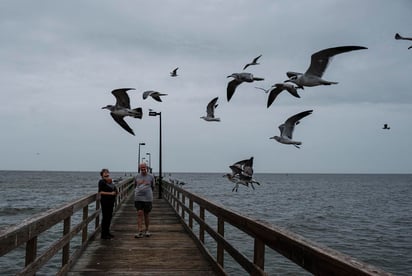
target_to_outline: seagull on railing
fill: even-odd
[[[220,120],[220,118],[215,118],[214,113],[215,109],[218,105],[217,103],[218,97],[214,97],[208,104],[206,110],[207,115],[205,116],[200,117],[200,118],[205,120],[206,121],[214,121],[219,122]]]
[[[131,134],[135,135],[133,130],[130,127],[124,120],[124,116],[129,116],[135,118],[141,119],[143,114],[141,106],[132,110],[130,107],[130,99],[127,93],[128,90],[136,90],[133,88],[119,88],[121,89],[116,89],[111,92],[116,98],[116,105],[108,105],[101,108],[110,110],[110,114],[115,121],[124,129]]]
[[[337,82],[333,82],[322,79],[324,73],[333,56],[343,53],[356,50],[367,49],[366,47],[360,46],[340,46],[342,47],[337,47],[325,49],[315,53],[311,57],[311,63],[309,67],[305,73],[293,72],[290,71],[285,74],[290,78],[284,82],[292,82],[296,84],[299,88],[303,88],[304,86],[313,87],[311,86],[326,85],[337,84]]]
[[[404,37],[402,36],[398,33],[395,34],[395,39],[398,40],[411,40],[412,42],[412,38],[408,37]],[[411,49],[412,47],[412,46],[409,46],[408,49]]]
[[[161,97],[161,96],[165,96],[168,94],[164,94],[156,91],[150,90],[148,91],[144,91],[142,95],[143,99],[145,99],[150,96],[151,97],[155,100],[159,102],[162,102]]]
[[[229,102],[234,93],[238,85],[239,85],[244,82],[249,82],[260,81],[264,80],[264,78],[256,77],[253,76],[253,74],[244,72],[242,73],[234,73],[226,77],[228,78],[233,77],[234,79],[228,83],[227,88],[227,99]]]
[[[301,148],[298,146],[302,144],[302,142],[292,140],[292,139],[294,128],[297,124],[299,124],[301,119],[311,114],[312,114],[313,110],[307,110],[294,115],[288,118],[284,123],[279,126],[280,134],[280,136],[275,136],[268,138],[270,139],[274,139],[280,143],[285,144],[291,144],[295,146],[297,148]]]
[[[258,56],[259,57],[254,58],[252,62],[245,65],[243,69],[244,70],[248,67],[252,65],[257,65],[261,64],[257,62],[258,60],[262,55],[262,54]]]

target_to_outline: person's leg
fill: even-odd
[[[142,202],[135,202],[135,206],[137,211],[137,233],[135,236],[135,238],[139,238],[143,237],[143,229],[142,227],[144,214]]]
[[[152,207],[152,203],[150,202],[145,202],[144,214],[145,226],[145,236],[148,237],[152,234],[149,232],[150,220],[149,214],[150,214]]]
[[[106,204],[102,204],[101,207],[102,212],[101,229],[101,238],[108,238],[109,236],[110,218],[110,206],[109,206]]]

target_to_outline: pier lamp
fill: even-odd
[[[151,153],[146,153],[147,156],[148,154],[149,160],[149,171],[151,174]]]
[[[159,199],[162,198],[162,127],[161,112],[156,112],[152,110],[149,110],[149,116],[159,116],[159,190],[158,197]]]
[[[146,145],[144,144],[146,143],[143,142],[139,143],[138,148],[138,173],[140,173],[140,165],[139,167],[140,163],[140,147]]]

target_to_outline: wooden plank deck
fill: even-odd
[[[67,275],[85,275],[89,276],[100,275],[216,275],[213,271],[211,264],[206,260],[197,247],[195,243],[189,236],[181,224],[178,217],[168,203],[163,199],[157,199],[157,195],[155,195],[151,217],[150,231],[152,236],[137,239],[133,237],[137,231],[137,215],[134,205],[133,196],[126,201],[115,215],[112,222],[112,232],[116,237],[111,240],[102,240],[98,237],[90,243],[86,250],[73,266]]]

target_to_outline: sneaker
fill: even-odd
[[[145,231],[145,234],[143,234],[147,237],[150,237],[151,235],[152,234],[148,231]]]
[[[144,236],[142,232],[137,233],[134,237],[136,238],[140,238],[144,237]]]

